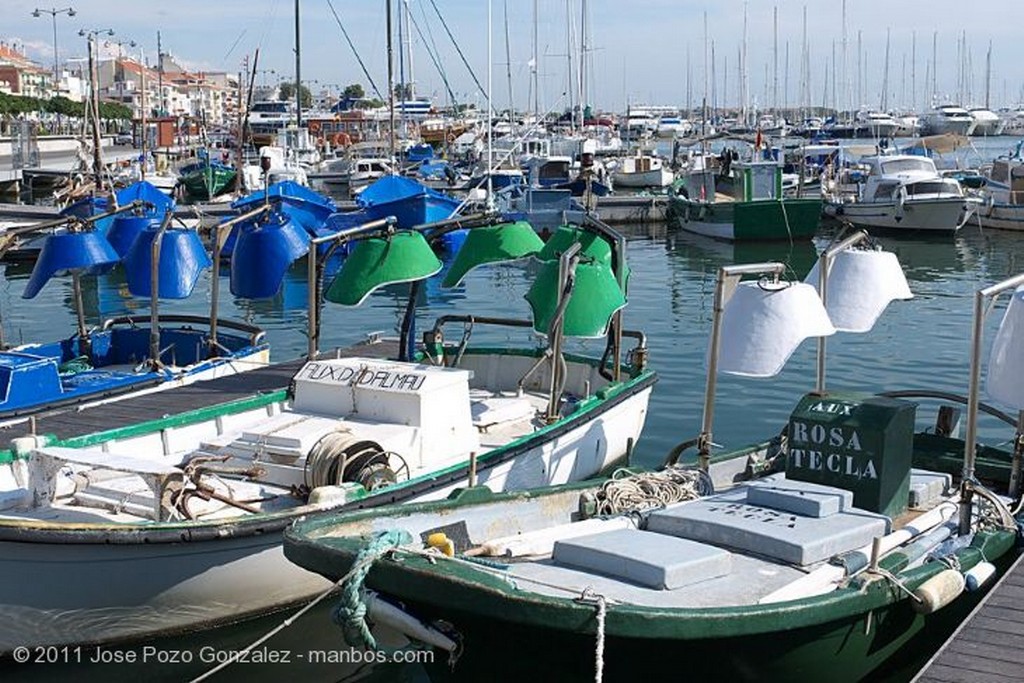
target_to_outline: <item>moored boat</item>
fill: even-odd
[[[671,226],[694,233],[731,241],[750,240],[802,239],[813,237],[817,230],[821,212],[821,200],[816,198],[793,198],[784,196],[782,182],[782,167],[776,161],[756,161],[731,163],[736,173],[732,196],[715,192],[715,171],[702,155],[693,158],[695,164],[678,183],[677,192],[670,197],[667,214]]]
[[[897,154],[866,157],[860,161],[868,167],[867,177],[858,185],[855,196],[834,197],[827,202],[826,212],[841,216],[858,227],[941,232],[954,232],[964,225],[975,211],[979,203],[977,198],[966,196],[957,179],[944,177],[939,174],[932,159],[917,155]]]
[[[701,469],[674,467],[662,473],[624,476],[601,483],[503,495],[470,489],[445,501],[301,521],[286,533],[286,555],[294,562],[343,583],[335,616],[350,644],[374,649],[383,622],[419,647],[425,643],[455,658],[451,676],[456,680],[593,677],[629,681],[642,661],[644,674],[668,678],[685,661],[688,675],[747,681],[831,680],[856,681],[878,678],[929,640],[952,631],[1014,555],[1018,526],[1011,473],[1021,456],[976,444],[980,331],[975,334],[966,443],[943,431],[914,433],[915,404],[899,398],[825,391],[823,383],[799,402],[781,437],[757,447],[706,458]],[[762,358],[767,337],[736,337],[737,326],[752,318],[749,302],[789,290],[767,279],[739,284],[730,303],[722,302],[729,285],[720,274],[715,306],[738,302],[731,319],[726,307],[719,343],[713,326],[711,359],[717,359],[718,343]],[[989,392],[1008,405],[1021,405],[1019,363],[1011,353],[1015,376],[989,374]],[[1024,292],[1016,292],[993,348],[1014,349],[1010,336],[1024,313]],[[351,609],[362,594],[377,626],[369,641],[352,626],[363,618]],[[513,642],[520,651],[557,653],[557,657],[508,657],[496,674],[493,659]],[[1024,282],[1019,276],[984,291],[984,297]],[[813,300],[795,296],[787,308],[812,309]],[[697,442],[707,454],[712,436],[707,429]],[[848,300],[855,310],[864,306],[862,297]],[[777,335],[790,330],[774,318]],[[820,328],[803,331],[809,336],[828,332]]]
[[[655,375],[645,367],[644,336],[621,329],[626,269],[621,242],[611,230],[591,222],[557,242],[567,253],[540,266],[542,283],[529,296],[534,322],[461,316],[439,320],[412,355],[410,330],[397,345],[386,342],[361,346],[352,357],[310,359],[296,374],[291,388],[53,443],[38,435],[0,455],[0,576],[11,578],[0,591],[0,653],[21,645],[108,643],[196,629],[260,614],[307,598],[324,589],[324,581],[285,562],[280,545],[282,530],[296,519],[325,512],[441,497],[469,480],[505,489],[557,484],[591,475],[623,459],[640,433]],[[381,285],[421,280],[441,270],[420,232],[394,231],[389,220],[346,230],[339,240],[359,238],[325,297],[352,306]],[[517,248],[509,252],[508,226],[482,223],[469,234],[498,237],[499,251],[475,245],[453,264],[452,284],[477,264],[547,254],[530,226],[515,226]],[[543,328],[551,345],[469,343],[474,328],[493,325],[507,332]],[[608,351],[602,359],[562,352],[562,335],[607,335]],[[444,340],[448,326],[463,326],[459,344]],[[635,341],[639,350],[624,359],[622,339]],[[316,358],[315,323],[311,312],[311,357]],[[14,579],[32,574],[30,587]],[[309,250],[315,274],[316,249]]]

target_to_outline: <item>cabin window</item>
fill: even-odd
[[[882,164],[882,170],[883,174],[895,174],[913,172],[935,172],[934,164],[930,160],[922,159],[898,159],[896,160],[887,161]]]
[[[898,187],[898,183],[880,183],[876,188],[873,199],[878,200],[891,198]]]

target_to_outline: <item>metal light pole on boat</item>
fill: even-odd
[[[1001,293],[1024,285],[1024,273],[1013,277],[986,288],[976,291],[974,300],[970,374],[968,394],[964,462],[962,474],[959,533],[963,535],[970,533],[976,458],[977,422],[979,403],[983,322],[991,306],[986,306],[986,299],[994,299]],[[1016,291],[1008,307],[994,343],[988,371],[988,391],[997,400],[1013,405],[1020,412],[1024,407],[1024,360],[1020,340],[1013,338],[1021,333],[1024,320],[1023,300],[1024,292]],[[1020,448],[1019,442],[1015,445],[1013,469],[1017,474],[1019,488]],[[1021,441],[1020,426],[1024,421],[1024,413],[1020,413],[1017,442]]]
[[[867,243],[870,238],[867,232],[860,230],[823,251],[805,281],[815,287],[836,330],[846,332],[865,332],[869,331],[888,304],[895,299],[907,300],[913,297],[895,254],[875,249],[854,249],[854,247]],[[826,368],[826,337],[822,336],[817,339],[817,376],[815,393],[826,394],[825,382]]]
[[[212,231],[213,246],[212,263],[211,300],[209,354],[213,358],[222,348],[218,340],[219,296],[220,285],[219,280],[221,255],[223,246],[230,234],[230,228],[241,222],[256,218],[270,210],[269,202],[252,210],[217,224]]]
[[[836,332],[814,288],[804,283],[780,282],[779,277],[788,267],[778,261],[720,267],[716,282],[701,431],[697,441],[699,467],[707,472],[710,464],[715,393],[718,371],[753,377],[769,377],[778,373],[795,349],[806,337],[830,335]],[[739,282],[743,275],[771,276],[770,280]]]
[[[564,384],[566,371],[562,348],[565,310],[571,298],[577,268],[579,264],[580,243],[576,242],[560,255],[558,263],[558,284],[556,308],[548,330],[549,348],[552,358],[552,367],[549,400],[544,419],[550,424],[558,420],[561,389]]]
[[[307,284],[308,310],[308,341],[307,358],[311,360],[316,358],[318,354],[320,289],[318,267],[318,247],[322,244],[332,243],[332,247],[324,257],[323,262],[327,261],[333,251],[348,241],[378,233],[394,232],[395,216],[388,217],[357,226],[344,229],[334,233],[311,239],[307,256],[308,262]]]

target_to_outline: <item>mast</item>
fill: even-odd
[[[567,90],[569,98],[570,116],[571,127],[574,133],[575,125],[574,80],[572,45],[573,45],[572,32],[572,0],[566,0],[566,42],[567,48],[566,52],[567,64]]]
[[[743,126],[750,126],[749,105],[747,53],[748,17],[747,12],[748,4],[745,0],[744,8],[743,31],[739,70],[741,105],[742,110]]]
[[[701,121],[701,137],[705,136],[708,117],[708,95],[709,67],[709,52],[708,29],[707,11],[705,10],[703,14],[704,44],[703,81],[702,123]]]
[[[396,158],[395,141],[395,101],[393,39],[392,16],[392,4],[391,0],[385,0],[386,12],[386,27],[387,65],[389,100],[389,149],[390,159],[393,164]]]
[[[772,97],[772,103],[773,115],[778,117],[779,106],[778,93],[778,7],[776,3],[773,9],[773,74]]]
[[[933,31],[933,48],[932,53],[931,76],[932,96],[933,104],[935,103],[935,99],[937,95],[937,31]]]
[[[141,94],[140,107],[141,111],[140,122],[141,129],[140,150],[140,180],[145,180],[146,176],[147,131],[146,96],[146,70],[144,48],[140,46],[140,86]]]
[[[406,53],[405,58],[408,65],[408,79],[406,83],[405,93],[410,101],[415,99],[415,83],[412,44],[411,12],[408,0],[403,0],[405,11],[405,49]]]
[[[586,67],[585,68],[587,48],[586,39],[586,0],[580,0],[581,11],[580,12],[580,54],[578,75],[579,85],[580,127],[581,131],[585,123],[584,110],[587,98],[585,77]]]
[[[858,71],[857,76],[857,98],[855,105],[856,109],[859,110],[863,102],[863,81],[862,76],[863,72],[862,61],[862,31],[858,29],[857,38],[857,67]]]
[[[157,31],[158,64],[157,66],[158,82],[159,116],[165,116],[163,83],[163,72],[164,74],[162,54],[161,37],[160,31]]]
[[[890,47],[890,29],[887,28],[887,35],[885,57],[883,77],[883,84],[880,102],[880,110],[883,112],[887,111],[888,105],[888,90]]]
[[[917,111],[916,90],[916,31],[912,31],[911,76],[911,104],[912,110]]]
[[[988,47],[986,59],[986,71],[985,94],[985,108],[990,110],[990,99],[991,77],[991,67],[992,45],[990,40]]]
[[[508,0],[504,0],[503,6],[506,61],[506,74],[508,91],[509,113],[509,122],[512,123],[514,115],[514,106],[513,89],[511,65],[511,53],[509,33],[508,12]]]
[[[842,107],[842,111],[851,110],[852,106],[850,101],[851,90],[849,74],[848,49],[847,22],[847,5],[846,0],[842,1],[842,30],[841,71],[844,82],[842,90],[843,98]],[[806,34],[806,5],[805,7],[805,36]]]
[[[298,127],[302,125],[301,79],[300,35],[300,0],[295,0],[295,25],[294,29],[295,33],[295,85],[296,107],[296,121]]]
[[[533,0],[533,21],[532,44],[532,71],[534,98],[533,107],[535,119],[539,119],[540,115],[539,98],[539,73],[538,50],[538,0]]]
[[[492,208],[494,200],[493,193],[493,132],[493,106],[491,100],[493,90],[492,81],[492,0],[488,0],[487,9],[487,51],[488,55],[487,70],[487,124],[488,128],[487,145],[487,205],[488,209]]]

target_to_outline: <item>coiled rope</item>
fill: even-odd
[[[596,514],[600,516],[622,514],[627,512],[642,511],[675,503],[699,498],[714,493],[714,487],[710,476],[702,470],[689,467],[672,466],[655,472],[638,473],[627,476],[615,476],[603,484],[596,494]]]
[[[388,530],[379,533],[359,552],[341,587],[341,599],[331,613],[332,620],[341,627],[345,641],[351,646],[360,647],[373,651],[377,650],[377,644],[365,620],[367,607],[363,597],[363,584],[372,565],[376,560],[387,552],[401,545],[411,543],[413,538],[405,530]]]

